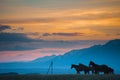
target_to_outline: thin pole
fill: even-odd
[[[47,72],[48,75],[50,67],[50,65]]]
[[[53,74],[53,61],[51,61],[51,74]]]
[[[53,61],[51,61],[51,62],[48,69],[47,74],[51,71],[51,74],[53,74]]]

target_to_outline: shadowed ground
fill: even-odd
[[[71,75],[73,74],[65,75],[41,75],[35,74],[37,75],[2,75],[0,76],[0,80],[120,80],[120,75]]]

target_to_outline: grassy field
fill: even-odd
[[[0,78],[0,80],[120,80],[120,75],[1,75]]]

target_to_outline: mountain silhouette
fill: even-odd
[[[76,50],[72,50],[68,52],[63,55],[57,55],[59,56],[54,55],[50,56],[47,56],[33,60],[34,61],[24,62],[18,62],[4,63],[0,63],[0,68],[34,68],[32,67],[37,68],[48,68],[49,65],[52,60],[54,64],[54,68],[70,68],[70,65],[73,64],[77,64],[82,63],[86,65],[88,65],[90,61],[93,61],[98,64],[105,64],[115,69],[115,70],[119,70],[120,68],[120,61],[119,63],[120,57],[120,39],[114,39],[116,40],[111,40],[106,43],[107,44],[101,45],[95,45],[88,48],[80,49]]]

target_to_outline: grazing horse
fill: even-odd
[[[84,70],[82,68],[81,69],[79,65],[72,64],[71,66],[71,70],[72,68],[76,68],[75,69],[78,75],[80,72],[80,71]]]
[[[95,74],[99,74],[99,72],[104,72],[104,74],[106,74],[110,71],[108,71],[108,66],[106,65],[100,65],[96,64],[92,61],[90,61],[89,66],[89,67],[93,67],[95,71]]]

